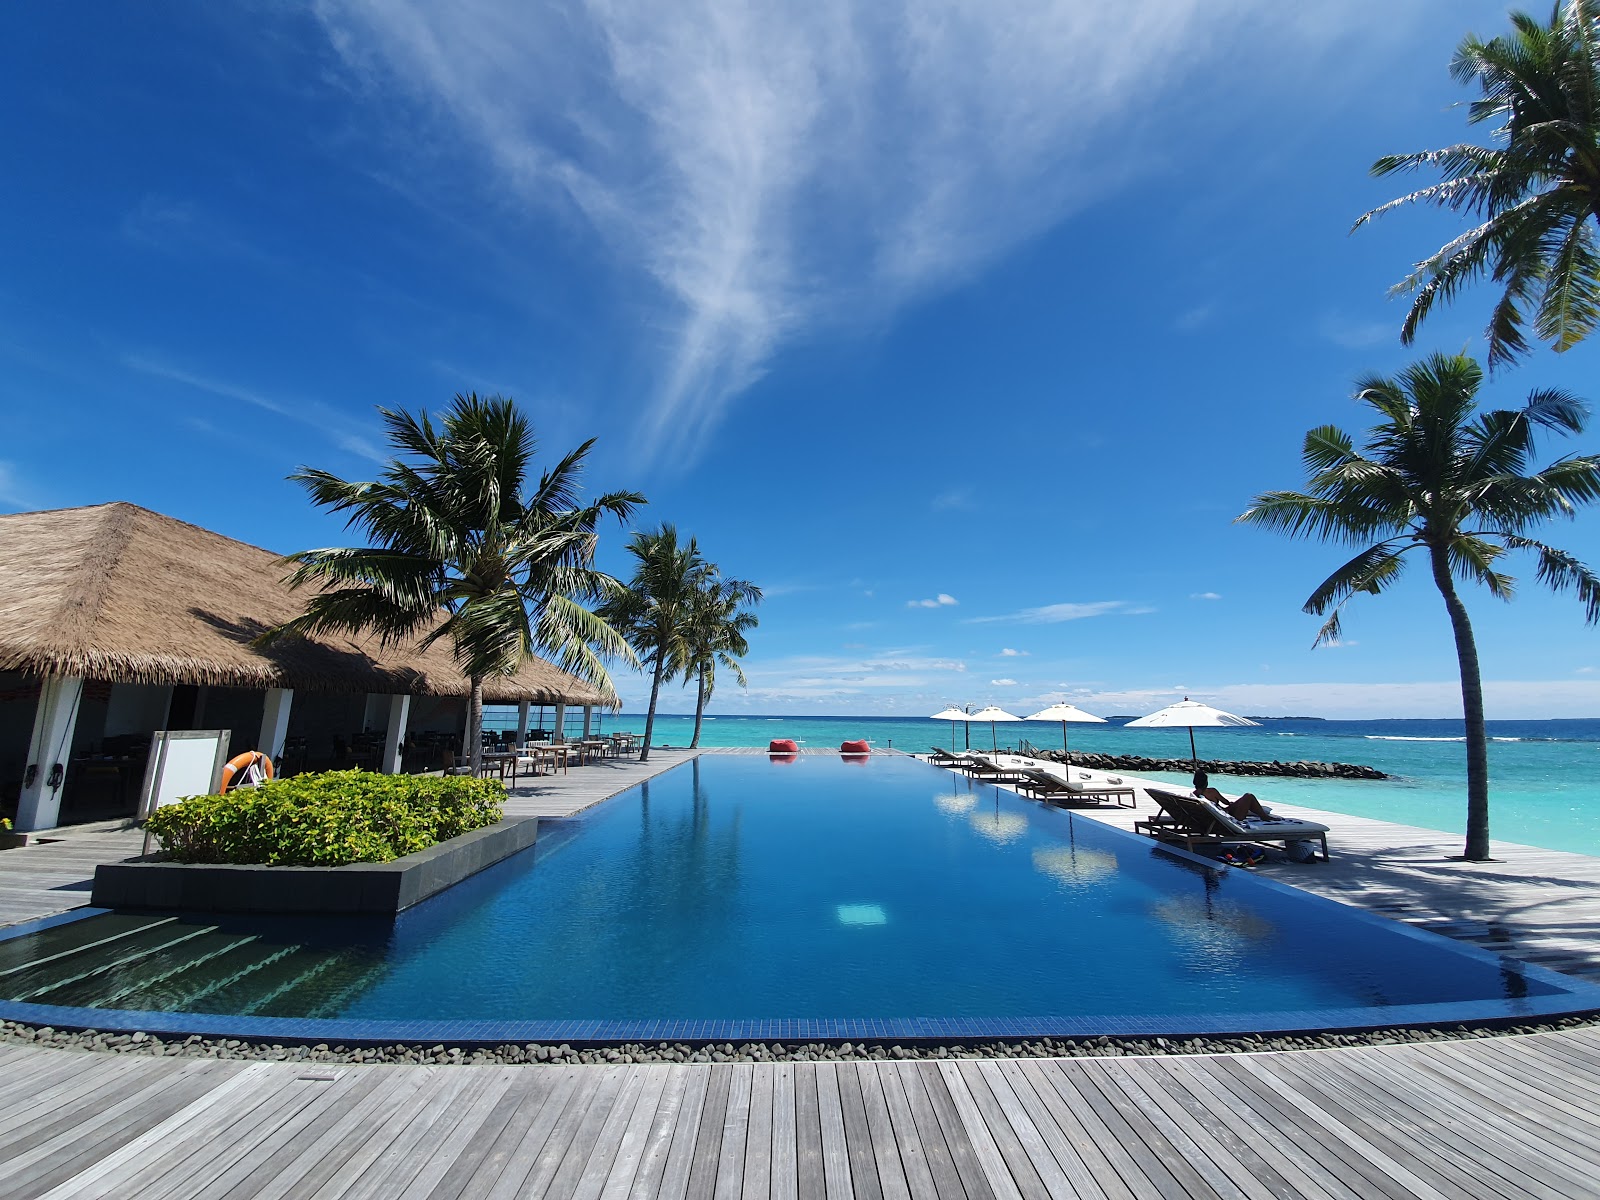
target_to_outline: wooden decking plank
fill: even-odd
[[[409,1117],[410,1105],[432,1078],[428,1070],[376,1073],[380,1086],[355,1107],[322,1129],[313,1142],[295,1142],[286,1161],[270,1160],[235,1187],[228,1200],[279,1200],[292,1189],[300,1194],[311,1194],[344,1165],[369,1153],[375,1159]]]
[[[624,1144],[624,1137],[650,1078],[649,1070],[618,1066],[622,1085],[594,1139],[575,1182],[569,1189],[556,1193],[577,1200],[597,1200],[614,1170],[631,1175],[635,1163],[618,1161]],[[560,1186],[559,1176],[552,1189]]]
[[[1058,1061],[1024,1059],[1015,1061],[1015,1069],[1031,1087],[1035,1098],[1052,1124],[1039,1120],[1040,1128],[1059,1131],[1054,1141],[1064,1154],[1069,1147],[1090,1175],[1098,1192],[1086,1189],[1086,1194],[1103,1195],[1110,1200],[1134,1200],[1136,1183],[1143,1187],[1143,1177],[1135,1163],[1108,1136],[1102,1123],[1082,1117],[1085,1106],[1075,1090],[1070,1089],[1060,1077],[1061,1069]]]
[[[349,1073],[332,1082],[301,1081],[281,1071],[264,1072],[252,1104],[241,1104],[230,1114],[225,1106],[208,1106],[203,1118],[194,1121],[179,1136],[169,1136],[141,1169],[112,1190],[147,1200],[165,1200],[169,1197],[207,1194],[232,1195],[233,1187],[330,1106],[352,1095],[357,1103],[375,1084],[365,1073]]]
[[[934,1153],[919,1129],[903,1085],[900,1071],[892,1063],[873,1063],[879,1089],[884,1101],[891,1126],[891,1137],[898,1150],[911,1200],[939,1200],[941,1189],[935,1175]],[[932,1131],[938,1142],[938,1153],[944,1157],[939,1169],[949,1181],[943,1195],[961,1200],[965,1193],[954,1170],[935,1118]]]
[[[822,1161],[827,1200],[855,1200],[849,1151],[846,1135],[840,1090],[838,1064],[824,1061],[818,1063],[816,1068],[818,1111],[822,1148]]]
[[[458,1200],[471,1180],[494,1160],[494,1148],[503,1141],[511,1141],[507,1128],[523,1107],[528,1074],[523,1072],[508,1079],[504,1090],[475,1126],[464,1131],[462,1143],[449,1165],[427,1193],[428,1200]]]
[[[599,1067],[600,1081],[589,1100],[583,1115],[548,1179],[541,1187],[536,1188],[531,1182],[525,1194],[529,1196],[547,1196],[557,1200],[570,1200],[583,1177],[591,1156],[599,1144],[600,1135],[625,1091],[631,1073],[621,1064]]]
[[[843,1125],[853,1192],[861,1200],[885,1200],[860,1080],[860,1063],[846,1063],[836,1067]]]
[[[1495,1118],[1552,1147],[1577,1142],[1593,1157],[1597,1150],[1595,1123],[1566,1100],[1546,1092],[1534,1082],[1520,1078],[1518,1072],[1529,1069],[1523,1061],[1510,1071],[1497,1061],[1444,1053],[1417,1057],[1414,1061],[1414,1070],[1437,1079],[1455,1091],[1474,1097]]]
[[[375,1196],[388,1200],[411,1181],[436,1137],[441,1141],[454,1126],[458,1113],[485,1084],[487,1078],[481,1073],[429,1065],[418,1069],[424,1080],[415,1105],[400,1106],[370,1131],[356,1131],[342,1161],[335,1152],[326,1163],[319,1162],[294,1188],[293,1196],[332,1196],[347,1200],[367,1200]]]
[[[899,1069],[920,1130],[923,1126],[925,1113],[933,1119],[968,1200],[996,1200],[996,1191],[990,1183],[970,1138],[967,1133],[936,1061],[924,1060],[903,1064]]]
[[[982,1061],[969,1059],[954,1062],[946,1077],[957,1076],[970,1102],[1005,1164],[1007,1175],[1020,1194],[1028,1200],[1048,1196],[1049,1189],[1026,1144],[1028,1138],[1038,1136],[1007,1084],[999,1081],[1005,1096],[997,1094]],[[963,1098],[957,1094],[955,1081],[951,1079],[952,1094],[960,1107]],[[1051,1158],[1052,1179],[1059,1175],[1059,1166]]]
[[[772,1158],[770,1172],[770,1192],[772,1200],[798,1200],[799,1187],[798,1144],[795,1074],[794,1063],[781,1062],[774,1065],[772,1115]]]
[[[1600,1085],[1591,1072],[1600,1068],[1600,1064],[1575,1063],[1543,1051],[1538,1045],[1518,1046],[1500,1045],[1501,1039],[1481,1039],[1485,1043],[1471,1057],[1478,1063],[1488,1060],[1502,1067],[1502,1073],[1519,1082],[1534,1077],[1540,1085],[1528,1092],[1547,1106],[1556,1105],[1582,1118],[1592,1113],[1600,1103]]]
[[[1316,1173],[1323,1186],[1359,1200],[1393,1193],[1371,1183],[1365,1158],[1345,1144],[1316,1136],[1302,1137],[1298,1134],[1305,1123],[1298,1111],[1280,1099],[1274,1092],[1232,1067],[1237,1056],[1226,1057],[1227,1070],[1194,1073],[1192,1080],[1228,1103],[1239,1116],[1242,1131],[1254,1130],[1268,1144],[1275,1144],[1285,1155],[1293,1155],[1303,1168]]]
[[[573,1086],[561,1105],[552,1111],[553,1121],[536,1120],[512,1155],[493,1191],[503,1197],[532,1197],[546,1194],[551,1181],[556,1174],[606,1077],[604,1069],[580,1066],[561,1067],[572,1074]]]
[[[87,1096],[91,1108],[114,1102],[130,1088],[137,1090],[163,1074],[158,1060],[120,1058],[103,1063],[99,1068],[79,1069],[64,1078],[56,1079],[47,1065],[42,1072],[29,1075],[31,1086],[6,1099],[4,1109],[0,1109],[0,1146],[9,1154],[19,1153],[41,1137],[52,1136],[44,1131],[72,1125]]]
[[[198,1059],[189,1070],[152,1075],[144,1087],[105,1107],[91,1109],[82,1119],[23,1152],[6,1151],[6,1184],[18,1195],[36,1195],[80,1174],[108,1173],[141,1148],[152,1143],[150,1132],[182,1123],[191,1106],[240,1083],[243,1064]]]
[[[795,1065],[794,1082],[796,1101],[797,1189],[798,1200],[827,1200],[817,1082],[818,1067],[816,1063],[803,1062]]]
[[[705,1078],[705,1073],[696,1071],[685,1065],[673,1065],[668,1068],[666,1079],[641,1153],[638,1167],[628,1193],[628,1200],[654,1200],[662,1191],[662,1181],[681,1116],[690,1102],[689,1096],[694,1080]]]
[[[1402,1200],[1415,1196],[1428,1200],[1454,1200],[1445,1193],[1412,1170],[1407,1163],[1394,1158],[1357,1130],[1344,1125],[1311,1097],[1299,1091],[1289,1082],[1282,1079],[1269,1065],[1253,1060],[1270,1056],[1239,1055],[1234,1058],[1241,1080],[1253,1080],[1262,1088],[1275,1094],[1291,1114],[1295,1114],[1294,1123],[1325,1147],[1348,1150],[1343,1159],[1356,1167],[1372,1186],[1372,1190]]]
[[[1517,1200],[1525,1194],[1542,1195],[1554,1200],[1570,1196],[1572,1187],[1586,1182],[1575,1172],[1564,1174],[1558,1163],[1531,1151],[1526,1139],[1512,1138],[1474,1104],[1465,1104],[1458,1093],[1440,1095],[1438,1091],[1417,1086],[1415,1075],[1390,1069],[1394,1066],[1377,1056],[1331,1086],[1339,1086],[1349,1103],[1364,1106],[1407,1137],[1420,1135],[1438,1144],[1441,1154],[1500,1180],[1498,1191],[1509,1200]]]
[[[908,1150],[915,1157],[919,1149],[914,1145],[902,1146],[896,1136],[885,1092],[877,1069],[878,1063],[867,1061],[856,1065],[854,1073],[861,1094],[878,1183],[884,1200],[911,1200],[911,1189],[902,1154]]]
[[[1105,1153],[1136,1196],[1160,1195],[1165,1200],[1189,1200],[1189,1194],[1158,1155],[1151,1152],[1113,1105],[1109,1104],[1083,1070],[1085,1060],[1044,1060],[1046,1077],[1074,1116]]]
[[[1078,1188],[1050,1143],[1061,1140],[1053,1122],[1044,1112],[1045,1124],[1039,1125],[1033,1114],[1039,1107],[1030,1085],[1002,1069],[1009,1060],[979,1060],[968,1063],[967,1077],[976,1097],[979,1089],[973,1075],[980,1079],[998,1106],[1003,1118],[1048,1194],[1055,1196],[1076,1194]],[[1062,1155],[1076,1167],[1081,1166],[1070,1151]],[[1019,1093],[1017,1083],[1028,1096],[1027,1103]]]
[[[1367,1106],[1352,1106],[1345,1090],[1335,1081],[1327,1080],[1315,1055],[1277,1055],[1270,1068],[1277,1079],[1326,1113],[1346,1139],[1358,1137],[1384,1154],[1404,1161],[1408,1168],[1444,1195],[1455,1193],[1492,1198],[1504,1195],[1500,1188],[1479,1177],[1476,1172],[1462,1171],[1448,1151],[1441,1149],[1420,1122],[1412,1122],[1410,1138],[1396,1139],[1391,1122],[1376,1118],[1376,1088],[1366,1088]]]
[[[752,1067],[746,1146],[742,1172],[741,1200],[768,1200],[772,1193],[773,1141],[773,1113],[776,1064],[761,1061]]]
[[[739,1063],[732,1065],[729,1086],[729,1099],[725,1113],[713,1186],[713,1200],[738,1200],[742,1197],[753,1084],[753,1068],[751,1064]]]
[[[611,1168],[599,1193],[600,1200],[625,1200],[642,1165],[644,1152],[657,1119],[662,1096],[669,1080],[669,1067],[665,1064],[650,1064],[640,1070],[644,1077],[643,1086],[627,1125],[623,1130]]]
[[[700,1116],[687,1183],[688,1196],[698,1199],[712,1196],[715,1185],[715,1175],[720,1156],[722,1135],[734,1070],[731,1064],[721,1063],[712,1066],[704,1104]]]
[[[481,1124],[496,1107],[512,1084],[511,1068],[455,1066],[452,1070],[472,1073],[474,1077],[460,1102],[427,1129],[422,1140],[427,1152],[413,1157],[407,1155],[406,1170],[411,1172],[409,1178],[398,1176],[391,1181],[392,1191],[387,1194],[403,1200],[424,1200],[471,1142]]]
[[[1489,1081],[1482,1078],[1483,1063],[1456,1064],[1439,1056],[1429,1056],[1407,1065],[1420,1081],[1427,1080],[1450,1093],[1459,1105],[1472,1104],[1479,1120],[1500,1128],[1540,1153],[1560,1159],[1583,1171],[1600,1161],[1600,1154],[1593,1142],[1592,1133],[1570,1123],[1570,1119],[1527,1097],[1518,1098],[1516,1091],[1498,1069]]]
[[[1079,1137],[1067,1134],[1039,1092],[1033,1079],[1025,1073],[1018,1060],[997,1060],[997,1064],[1015,1101],[1021,1106],[1065,1181],[1053,1187],[1062,1194],[1075,1196],[1085,1200],[1100,1200],[1106,1194],[1079,1149]]]
[[[1021,1200],[1022,1194],[1006,1160],[968,1088],[957,1060],[929,1060],[933,1071],[925,1076],[931,1095],[935,1087],[942,1089],[948,1109],[936,1106],[943,1126],[947,1112],[953,1116],[954,1131],[964,1137],[983,1176],[997,1200]],[[947,1142],[951,1136],[953,1128],[946,1126]]]
[[[1175,1120],[1166,1107],[1182,1113],[1181,1106],[1167,1097],[1159,1076],[1141,1075],[1131,1061],[1084,1060],[1082,1065],[1093,1078],[1102,1095],[1121,1098],[1113,1101],[1126,1121],[1135,1128],[1144,1142],[1193,1192],[1214,1192],[1225,1200],[1271,1200],[1271,1191],[1251,1179],[1250,1171],[1205,1130],[1193,1127],[1192,1122]],[[1204,1181],[1201,1189],[1185,1179],[1187,1174]]]
[[[539,1067],[540,1074],[549,1075],[550,1090],[538,1105],[523,1106],[507,1128],[510,1138],[502,1139],[491,1152],[485,1171],[494,1171],[492,1182],[479,1182],[477,1176],[467,1186],[467,1196],[489,1200],[509,1200],[522,1194],[557,1124],[574,1104],[584,1078],[591,1078],[594,1073],[581,1067]],[[493,1164],[499,1158],[498,1172]]]
[[[15,1118],[25,1117],[34,1099],[57,1093],[77,1081],[93,1077],[115,1067],[126,1070],[138,1064],[157,1061],[133,1056],[109,1056],[101,1054],[34,1049],[11,1060],[0,1073],[0,1136],[15,1125]],[[19,1113],[18,1099],[27,1101]]]
[[[684,1068],[691,1074],[684,1101],[677,1116],[672,1138],[664,1164],[658,1194],[661,1200],[684,1200],[688,1195],[688,1183],[694,1160],[701,1119],[709,1091],[712,1076],[710,1067],[697,1065]]]
[[[1263,1137],[1260,1127],[1242,1115],[1231,1096],[1210,1093],[1197,1083],[1194,1065],[1167,1058],[1153,1058],[1148,1066],[1165,1080],[1165,1095],[1191,1115],[1194,1125],[1204,1128],[1261,1183],[1278,1196],[1300,1200],[1349,1200],[1356,1194],[1340,1183],[1331,1191],[1326,1182],[1305,1170],[1306,1158],[1292,1147],[1279,1146],[1277,1137]],[[1325,1174],[1315,1162],[1308,1163],[1315,1171]]]

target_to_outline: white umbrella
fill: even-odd
[[[1086,712],[1069,703],[1058,703],[1025,718],[1029,721],[1061,721],[1063,738],[1063,755],[1067,750],[1067,723],[1106,723],[1105,719]]]
[[[950,721],[952,725],[951,738],[951,749],[954,753],[954,722],[968,720],[967,712],[952,705],[933,715],[929,719]]]
[[[991,705],[971,714],[970,720],[987,721],[991,724],[992,748],[997,751],[997,738],[994,727],[995,723],[1003,721],[1014,722],[1023,719],[995,706]]]
[[[1195,746],[1193,731],[1195,727],[1255,727],[1259,723],[1186,698],[1181,701],[1127,723],[1125,727],[1158,728],[1186,727],[1189,732],[1192,757],[1198,771],[1198,757]]]

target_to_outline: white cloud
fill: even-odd
[[[1248,683],[1225,685],[1212,689],[1174,688],[1098,690],[1061,697],[1099,714],[1150,712],[1185,696],[1240,714],[1318,716],[1333,719],[1416,718],[1459,718],[1462,710],[1459,681],[1439,681],[1365,684],[1344,682]],[[1485,705],[1489,719],[1543,719],[1600,716],[1600,679],[1543,681],[1484,680]]]
[[[1576,669],[1576,673],[1581,674],[1591,674],[1596,672],[1596,668],[1592,666],[1585,666]]]
[[[1360,644],[1357,640],[1351,640],[1334,638],[1325,640],[1319,643],[1316,648],[1320,650],[1329,649],[1351,648]]]
[[[991,686],[1002,687],[1012,687],[1019,686],[1018,681],[1009,678],[990,679]]]
[[[986,623],[1009,622],[1028,624],[1053,624],[1108,615],[1143,615],[1155,612],[1154,608],[1134,604],[1127,601],[1116,600],[1085,603],[1062,603],[1026,609],[1006,615],[969,618],[967,623]]]
[[[1357,350],[1368,349],[1387,344],[1399,344],[1400,321],[1358,321],[1336,314],[1329,314],[1319,319],[1316,332],[1325,340],[1346,349]]]
[[[250,405],[284,418],[312,427],[348,453],[380,462],[388,458],[349,421],[333,412],[324,404],[314,401],[272,398],[245,387],[197,374],[168,364],[133,355],[123,357],[123,365],[140,373],[177,383],[221,398]]]
[[[1223,597],[1218,593],[1207,591],[1208,592],[1191,593],[1189,598],[1193,600],[1212,601],[1219,601]]]
[[[940,593],[934,598],[930,599],[912,600],[907,602],[907,607],[914,608],[924,608],[933,609],[944,607],[958,606],[959,602],[954,597],[944,593]]]
[[[934,511],[967,510],[974,508],[973,493],[971,488],[962,487],[948,490],[935,496],[929,505]]]
[[[999,656],[1004,657],[1020,657],[1029,655],[1028,651],[1019,650],[1014,648],[1006,647],[999,652]]]
[[[14,464],[8,461],[0,461],[0,503],[17,508],[28,508],[31,502],[27,498]]]
[[[549,206],[589,223],[624,270],[653,280],[658,302],[642,323],[660,336],[659,394],[638,438],[666,461],[694,450],[733,396],[759,378],[776,349],[818,325],[887,312],[930,292],[954,286],[997,257],[1106,195],[1162,153],[1141,146],[1160,100],[1215,75],[1222,64],[1253,82],[1303,68],[1305,55],[1333,55],[1341,35],[1370,31],[1378,0],[1349,0],[1339,5],[1287,5],[1275,0],[1147,0],[1137,5],[1018,0],[999,6],[963,0],[778,0],[753,6],[736,0],[585,0],[543,6],[519,0],[312,0],[334,48],[374,94],[374,107],[412,125],[432,117],[487,158],[510,193],[500,204]],[[458,170],[438,172],[458,187]]]

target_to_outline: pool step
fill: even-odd
[[[152,952],[108,974],[95,974],[62,985],[35,997],[35,1002],[74,1006],[137,1009],[162,1007],[151,1002],[169,981],[204,973],[209,963],[232,951],[248,946],[255,939],[241,935],[226,935],[211,929]]]
[[[153,953],[185,942],[213,931],[213,927],[194,927],[175,922],[159,922],[143,930],[133,931],[105,946],[85,948],[24,969],[0,982],[0,995],[7,999],[25,1002],[49,1002],[42,999],[44,994],[82,980],[111,976],[120,969],[133,967]]]
[[[0,941],[0,990],[4,989],[6,979],[27,969],[101,947],[161,925],[169,924],[178,918],[113,913],[68,923],[32,935]]]

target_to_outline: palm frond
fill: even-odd
[[[1600,577],[1573,555],[1535,540],[1517,536],[1507,536],[1504,541],[1509,548],[1534,551],[1538,556],[1537,578],[1554,592],[1574,591],[1585,608],[1585,619],[1590,624],[1600,624]]]

